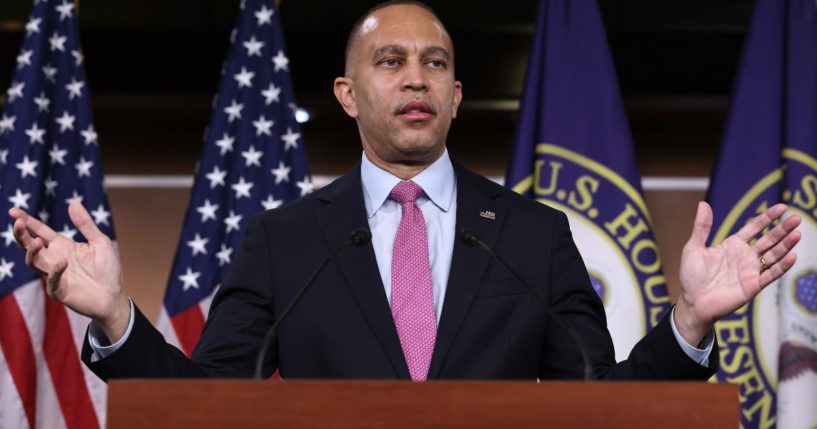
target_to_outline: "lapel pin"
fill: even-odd
[[[494,220],[496,219],[496,215],[494,211],[486,210],[480,212],[480,217],[485,218],[490,220]]]

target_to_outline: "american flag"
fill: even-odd
[[[4,214],[11,206],[21,208],[36,216],[64,235],[79,241],[85,241],[67,217],[68,201],[79,200],[89,209],[101,230],[112,238],[114,233],[110,209],[102,184],[101,158],[92,116],[80,45],[76,8],[72,0],[35,0],[16,65],[0,118],[0,203]],[[46,296],[43,285],[36,274],[25,266],[25,254],[14,243],[11,218],[2,216],[0,222],[0,350],[0,428],[95,428],[104,425],[106,390],[104,384],[81,364],[79,354],[88,319],[78,315]]]
[[[237,24],[231,35],[231,45],[208,129],[205,133],[205,143],[160,316],[157,325],[168,341],[190,355],[198,341],[212,299],[244,236],[244,229],[251,215],[262,210],[272,209],[312,191],[313,187],[308,171],[306,157],[299,126],[295,118],[295,106],[281,26],[273,0],[247,0],[241,2]]]

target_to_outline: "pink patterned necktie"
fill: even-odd
[[[427,236],[424,217],[416,202],[417,197],[423,192],[422,188],[411,181],[402,181],[393,188],[390,197],[402,205],[402,217],[395,238],[391,268],[392,314],[405,358],[413,381],[426,381],[435,342],[437,328],[428,251]]]

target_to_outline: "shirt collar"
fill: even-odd
[[[450,208],[456,182],[454,170],[446,148],[443,154],[433,163],[416,176],[411,179],[424,190],[425,195],[442,211],[447,212]],[[371,162],[364,153],[361,162],[361,177],[364,195],[364,201],[368,218],[372,218],[385,202],[393,188],[401,179],[382,169]]]

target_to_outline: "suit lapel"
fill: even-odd
[[[474,298],[491,256],[481,248],[464,245],[456,235],[450,273],[428,379],[438,379],[446,357]],[[495,198],[501,194],[494,186],[487,186],[485,179],[465,169],[455,162],[454,166],[457,177],[457,199],[456,232],[466,227],[476,231],[480,239],[493,248],[504,220],[505,212],[504,207]]]
[[[398,378],[410,379],[410,377],[379,273],[372,244],[368,244],[360,248],[352,247],[344,250],[336,259],[337,264],[353,297],[381,345],[391,364]],[[360,227],[368,227],[360,175],[360,165],[352,171],[323,190],[318,197],[321,202],[316,214],[318,222],[328,246],[333,249],[346,241],[353,230]]]

